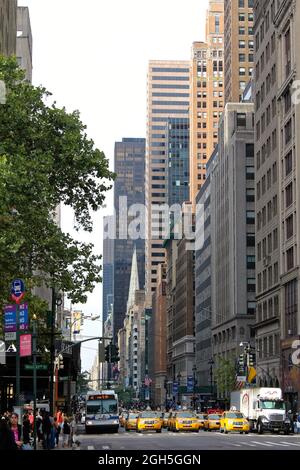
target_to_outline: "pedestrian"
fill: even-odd
[[[30,439],[31,427],[28,413],[25,413],[23,417],[23,441],[24,445],[26,445],[30,443]]]
[[[297,417],[296,428],[296,433],[299,434],[300,434],[300,412],[299,412]]]
[[[43,448],[46,450],[50,450],[51,448],[51,424],[49,412],[44,412],[42,424],[43,442]]]
[[[70,446],[70,439],[71,429],[67,418],[65,417],[63,425],[63,447],[67,448],[68,447]]]
[[[61,427],[58,421],[57,417],[55,417],[53,426],[55,433],[55,443],[58,448],[59,445],[59,436],[61,431]]]
[[[43,440],[42,423],[42,417],[40,413],[38,411],[36,414],[36,430],[38,439],[38,443],[42,442]]]
[[[3,416],[0,421],[0,450],[18,450],[19,448],[15,441],[14,436],[11,430],[8,422],[5,416]]]
[[[18,414],[16,413],[12,413],[10,419],[10,428],[13,434],[14,441],[18,448],[21,449],[23,444],[22,439],[21,441],[22,435],[22,427],[19,423],[18,425]]]

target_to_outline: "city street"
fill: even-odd
[[[300,435],[288,435],[266,434],[260,435],[254,434],[243,435],[232,433],[225,435],[218,432],[207,432],[201,431],[198,433],[176,433],[163,430],[161,434],[157,434],[152,432],[146,432],[139,434],[133,431],[127,433],[121,427],[118,434],[102,434],[86,435],[82,426],[79,430],[78,440],[81,442],[80,450],[151,450],[155,451],[166,450],[233,450],[300,450]]]

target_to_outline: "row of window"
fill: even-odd
[[[273,183],[274,185],[277,181],[278,176],[277,173],[277,162],[275,162],[272,167],[272,169],[270,168],[268,169],[266,174],[262,176],[261,180],[257,183],[256,191],[257,197],[257,201],[259,201],[262,195],[263,196],[271,187]]]
[[[257,321],[258,323],[266,320],[271,318],[278,317],[279,313],[279,299],[278,295],[273,296],[275,297],[270,297],[269,299],[257,304]]]
[[[252,51],[254,48],[254,41],[252,40],[247,40],[249,41],[243,40],[239,40],[239,49],[246,49],[247,44],[248,45],[248,49]]]
[[[260,168],[271,155],[271,153],[275,151],[277,147],[277,129],[275,128],[272,132],[272,136],[269,136],[264,144],[262,145],[261,150],[258,151],[256,155],[256,167],[258,171]]]
[[[213,88],[223,88],[223,81],[221,80],[214,80],[213,83]],[[197,88],[207,88],[207,81],[197,81]]]
[[[276,228],[265,237],[262,241],[258,243],[257,248],[257,256],[259,263],[263,258],[265,264],[269,262],[269,260],[268,256],[274,251],[278,249],[278,228]]]
[[[266,226],[266,223],[271,221],[274,216],[275,218],[278,214],[278,198],[276,194],[267,204],[267,205],[262,208],[262,210],[257,213],[257,231],[261,230],[262,228]]]
[[[264,269],[262,273],[258,273],[257,278],[257,293],[260,294],[261,292],[272,288],[274,284],[277,284],[279,280],[279,269],[277,261],[274,265],[269,266],[268,268]]]
[[[260,76],[261,73],[263,73],[265,67],[268,63],[272,55],[275,51],[275,31],[272,35],[271,40],[271,44],[270,41],[268,42],[265,49],[262,53],[259,60],[257,62],[255,72],[255,76],[256,80],[258,80]]]
[[[275,19],[275,0],[272,0],[271,6],[270,9],[266,10],[264,14],[264,17],[261,22],[260,27],[257,32],[255,37],[256,47],[256,51],[258,51],[261,43],[263,42],[265,35],[269,30],[271,22],[273,23]]]
[[[244,8],[248,7],[249,8],[253,8],[254,6],[254,0],[238,0],[238,7],[240,8]]]
[[[259,338],[257,341],[257,348],[259,359],[266,359],[274,356],[278,356],[279,355],[280,347],[280,339],[279,334],[275,334],[267,336],[263,338]]]

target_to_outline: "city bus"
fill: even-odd
[[[85,429],[87,434],[91,432],[118,432],[119,427],[118,396],[113,390],[109,390],[105,391],[91,391],[86,394],[85,415]]]

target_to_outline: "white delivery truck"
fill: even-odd
[[[290,431],[291,422],[286,412],[285,404],[282,398],[282,392],[280,388],[264,388],[248,388],[237,391],[231,392],[231,405],[244,414],[244,416],[250,421],[250,430],[255,430],[261,435],[264,431],[279,432],[283,432],[288,435]]]

